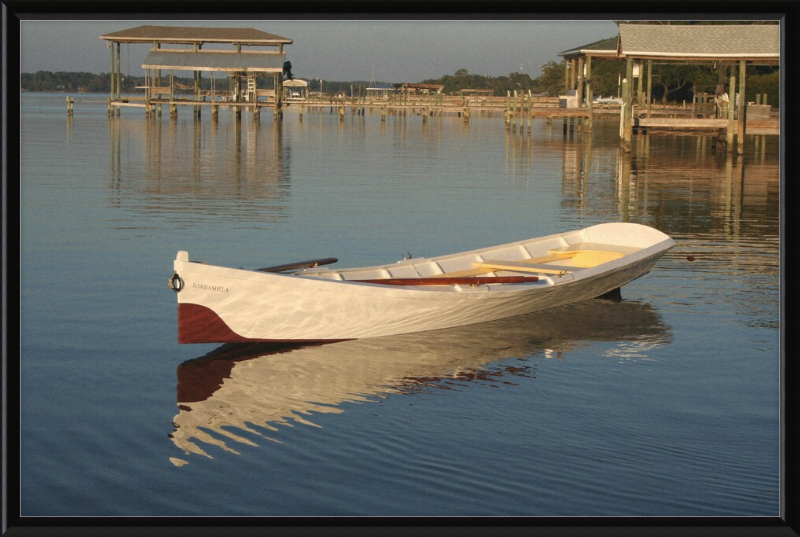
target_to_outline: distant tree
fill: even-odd
[[[459,69],[452,75],[445,75],[438,79],[427,79],[420,82],[444,85],[444,93],[452,94],[462,89],[491,89],[495,96],[504,96],[509,92],[531,91],[556,96],[565,90],[565,62],[550,61],[541,68],[541,75],[534,79],[525,73],[513,72],[506,76],[495,77],[468,73],[468,69]],[[719,80],[726,85],[729,80],[725,72],[713,70],[709,65],[685,64],[673,63],[653,65],[653,95],[662,101],[683,99],[690,100],[693,92],[707,91],[716,86]],[[27,91],[70,91],[109,92],[111,75],[107,73],[37,71],[33,73],[20,73],[20,87]],[[780,76],[779,67],[759,66],[747,66],[747,101],[755,101],[755,94],[766,94],[769,104],[779,108],[779,88]],[[590,83],[594,94],[598,96],[608,96],[617,95],[620,76],[624,75],[625,61],[611,59],[595,59],[592,64]],[[333,94],[340,92],[362,94],[368,83],[364,81],[323,81],[324,93]],[[123,74],[121,92],[126,93],[136,92],[135,86],[141,86],[145,82],[144,77]],[[174,77],[176,83],[192,86],[195,82],[189,77]],[[319,91],[319,79],[309,79],[309,91]],[[202,89],[211,89],[212,79],[204,76],[201,83]]]
[[[711,76],[707,69],[701,66],[686,64],[675,63],[673,64],[662,64],[654,67],[653,82],[659,84],[661,88],[661,95],[662,103],[666,104],[670,96],[686,88],[695,85],[706,85],[709,81]]]
[[[614,59],[593,59],[590,80],[592,91],[595,96],[614,97],[620,93],[620,78],[624,76],[625,66],[624,62]]]
[[[533,81],[533,91],[536,93],[546,93],[551,96],[556,96],[564,92],[565,86],[565,62],[559,63],[551,61],[542,67],[542,74]]]
[[[763,68],[755,67],[748,67],[748,72],[746,86],[746,101],[755,103],[757,94],[767,95],[767,103],[775,107],[780,107],[780,73],[778,67],[767,67]]]

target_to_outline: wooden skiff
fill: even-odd
[[[656,263],[675,243],[669,236],[648,226],[627,223],[605,223],[578,230],[460,253],[430,258],[413,258],[374,267],[331,269],[333,258],[254,270],[229,268],[191,261],[187,251],[179,251],[174,262],[174,273],[168,282],[178,298],[178,331],[180,343],[214,343],[292,341],[337,341],[427,331],[497,320],[598,297],[615,290],[650,271]]]

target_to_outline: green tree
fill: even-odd
[[[590,80],[593,94],[599,97],[615,97],[620,95],[620,78],[624,77],[625,63],[619,60],[613,59],[593,59]]]
[[[565,62],[559,63],[551,61],[542,67],[542,74],[533,81],[533,91],[536,93],[545,93],[551,96],[556,96],[564,92],[565,84]]]
[[[681,90],[688,85],[692,85],[700,76],[700,66],[675,63],[658,65],[654,71],[653,82],[660,84],[662,103],[666,104],[670,95]]]

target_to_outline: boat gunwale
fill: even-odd
[[[182,263],[192,265],[190,272],[211,273],[220,271],[228,274],[214,275],[221,279],[240,280],[291,288],[303,287],[310,291],[367,294],[377,294],[387,297],[395,296],[443,298],[449,295],[454,299],[487,298],[486,291],[498,297],[513,293],[536,292],[589,279],[622,269],[655,256],[661,256],[676,244],[670,237],[655,244],[619,258],[592,267],[582,268],[577,271],[559,276],[541,274],[538,282],[483,284],[474,287],[449,284],[438,286],[389,286],[378,283],[374,283],[313,277],[298,273],[288,274],[259,272],[255,270],[233,268],[198,262],[186,261]],[[373,266],[365,269],[378,270],[383,266]],[[496,273],[508,273],[512,272],[503,270]],[[427,258],[428,262],[436,258]]]

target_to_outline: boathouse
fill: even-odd
[[[380,100],[386,100],[395,93],[396,89],[394,85],[386,83],[372,83],[365,89],[368,100],[370,98]]]
[[[283,96],[284,100],[304,100],[308,98],[308,88],[309,84],[308,81],[296,78],[292,78],[294,79],[283,81]]]
[[[411,83],[402,83],[397,86],[398,91],[402,92],[408,95],[426,95],[441,94],[445,86],[437,84]]]
[[[109,110],[123,106],[143,106],[149,113],[155,105],[170,104],[170,113],[177,113],[177,105],[195,105],[195,114],[199,116],[200,104],[212,104],[212,114],[216,111],[215,104],[220,101],[237,108],[238,113],[243,106],[252,108],[257,114],[259,106],[272,105],[278,113],[281,107],[283,77],[286,59],[284,46],[293,43],[291,39],[250,28],[222,28],[155,26],[141,26],[103,35],[99,38],[108,41],[111,52],[111,89],[109,101]],[[144,90],[144,99],[121,99],[121,74],[120,47],[121,43],[150,45],[150,51],[142,66],[145,70],[145,85],[137,88]],[[193,83],[189,85],[176,82],[176,73],[191,73]],[[207,72],[211,78],[211,90],[203,89],[202,74]],[[223,73],[226,79],[218,83],[214,73]]]
[[[759,115],[763,114],[762,105],[749,102],[746,92],[746,69],[747,65],[778,66],[780,62],[780,28],[778,24],[704,24],[688,25],[619,23],[619,36],[560,53],[567,62],[565,87],[576,91],[578,104],[589,109],[588,126],[591,130],[592,87],[587,83],[591,78],[592,58],[616,58],[625,62],[625,76],[622,82],[621,142],[624,148],[629,150],[634,127],[689,130],[724,130],[728,151],[733,151],[734,135],[737,139],[738,153],[742,154],[748,106]],[[689,63],[710,65],[718,71],[731,105],[724,108],[724,117],[706,117],[692,109],[685,112],[684,117],[661,118],[653,117],[652,102],[652,68],[654,64]],[[768,118],[759,127],[762,132],[778,132],[778,120]],[[639,88],[634,93],[634,78]]]
[[[565,76],[565,88],[575,106],[582,107],[584,102],[587,109],[586,123],[585,127],[588,132],[592,132],[594,98],[592,87],[588,82],[591,78],[592,59],[609,59],[618,61],[618,37],[613,37],[594,42],[580,47],[559,53],[558,55],[563,57],[566,63]]]

